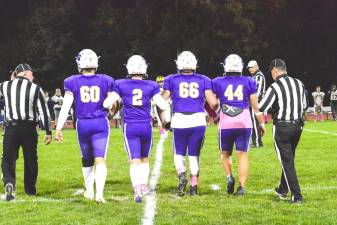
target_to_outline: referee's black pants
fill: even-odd
[[[253,126],[251,138],[252,138],[252,144],[256,147],[263,146],[262,139],[262,134],[260,129],[259,128],[259,121],[258,121],[256,116],[253,110],[252,111],[252,107],[249,107],[250,112],[251,116],[252,124]]]
[[[302,199],[301,191],[297,177],[294,160],[296,148],[301,136],[303,125],[300,121],[282,122],[274,121],[273,131],[273,135],[276,152],[281,163],[282,168],[282,172],[281,179],[279,187],[279,192],[286,193],[291,192],[292,198],[298,199]]]
[[[337,110],[337,101],[331,101],[330,103],[332,115],[334,120],[336,120]]]
[[[36,183],[38,172],[37,151],[38,135],[36,129],[36,124],[32,122],[21,121],[23,122],[12,123],[6,124],[3,141],[2,167],[3,179],[4,186],[8,183],[13,184],[15,190],[16,178],[16,161],[18,158],[18,151],[21,146],[23,150],[24,162],[24,184],[25,192],[29,195],[36,195]]]

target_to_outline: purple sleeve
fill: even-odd
[[[212,90],[212,84],[211,79],[210,79],[207,77],[205,77],[204,82],[205,90]]]
[[[113,89],[111,89],[119,95],[121,95],[121,91],[119,86],[121,86],[119,84],[121,83],[119,82],[115,82],[113,86]]]
[[[211,81],[212,91],[216,94],[217,93],[216,90],[216,79],[214,79]]]
[[[152,97],[157,94],[160,93],[160,88],[159,84],[156,83],[155,82],[153,86]]]
[[[108,84],[108,92],[112,92],[114,89],[114,79],[110,78],[112,79],[109,79]]]
[[[64,80],[64,90],[65,92],[69,91],[67,92],[72,92],[72,93],[74,92],[72,82],[71,83],[72,79],[68,78]]]
[[[171,76],[169,76],[164,79],[163,88],[164,90],[168,90],[171,91],[171,78],[170,80]]]
[[[254,94],[258,93],[257,92],[256,81],[253,79],[249,78],[249,83],[248,81],[249,85],[249,95]]]

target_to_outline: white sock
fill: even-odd
[[[134,190],[136,194],[140,194],[141,190],[141,177],[142,173],[140,164],[131,163],[130,166],[130,174],[131,180]]]
[[[88,191],[90,193],[94,193],[94,182],[95,178],[94,173],[94,168],[93,166],[91,167],[82,167],[82,172],[84,179],[85,187],[87,192]]]
[[[96,165],[95,177],[96,185],[96,198],[103,198],[103,195],[105,183],[107,175],[107,167],[105,163],[99,163],[97,164]]]
[[[150,168],[149,169],[149,164],[148,162],[146,163],[141,163],[140,165],[140,169],[142,174],[141,175],[141,185],[147,185],[148,183]]]
[[[179,174],[183,172],[186,172],[185,160],[185,156],[175,154],[174,157],[174,162],[176,169],[177,173]]]
[[[199,172],[199,160],[198,158],[200,157],[194,156],[189,156],[190,171],[190,175],[193,176],[197,176]]]

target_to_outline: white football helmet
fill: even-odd
[[[227,56],[223,64],[225,73],[230,72],[235,72],[242,73],[243,67],[243,62],[240,56],[236,54],[232,54],[228,56]]]
[[[134,55],[130,57],[127,62],[126,67],[129,75],[135,74],[139,74],[146,75],[147,71],[148,64],[147,64],[145,59],[142,56],[138,55]]]
[[[197,60],[195,56],[192,52],[188,51],[182,51],[178,56],[176,61],[177,69],[180,70],[188,69],[189,70],[196,70],[197,66]]]
[[[84,50],[80,51],[76,57],[76,61],[78,68],[79,72],[80,72],[84,69],[88,68],[89,69],[97,69],[98,67],[98,61],[99,57],[97,55],[93,50],[89,49],[82,49]]]

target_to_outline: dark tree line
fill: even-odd
[[[150,64],[149,73],[152,79],[158,74],[169,74],[175,71],[174,59],[181,50],[192,50],[199,59],[199,71],[213,77],[222,74],[221,63],[226,55],[237,52],[247,62],[251,59],[256,59],[267,73],[268,63],[273,57],[284,58],[288,64],[289,73],[303,80],[310,90],[318,83],[326,89],[333,83],[337,83],[336,69],[337,59],[337,3],[333,0],[318,1],[314,0],[147,0],[17,0],[7,1],[3,0],[0,7],[0,68],[1,80],[8,79],[10,70],[21,62],[28,62],[37,69],[36,75],[37,81],[47,89],[53,89],[57,86],[62,86],[62,82],[65,77],[76,72],[75,56],[82,48],[91,48],[101,56],[99,70],[115,77],[124,77],[126,73],[124,65],[131,54],[142,54]],[[271,82],[269,73],[266,78]]]

